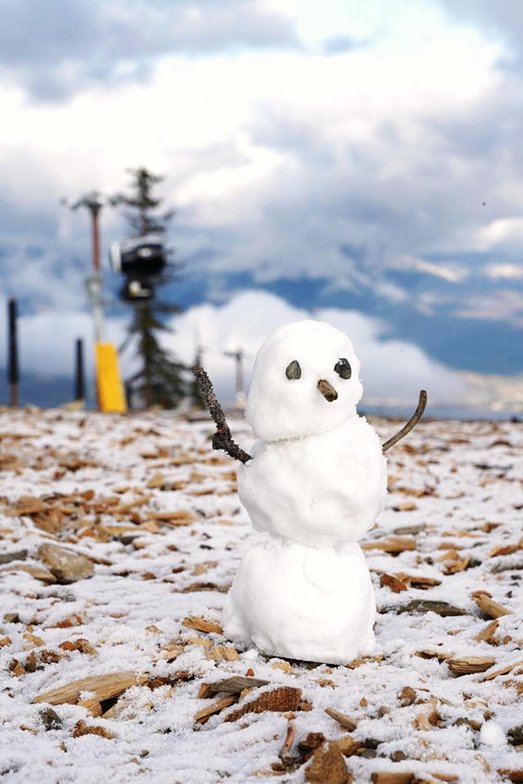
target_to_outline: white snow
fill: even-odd
[[[409,771],[430,781],[434,774],[459,778],[460,784],[500,784],[511,771],[521,770],[521,757],[509,731],[520,725],[523,664],[521,625],[522,591],[523,425],[509,422],[423,422],[388,454],[390,491],[378,524],[362,541],[377,598],[376,646],[373,655],[347,667],[290,663],[238,647],[238,660],[220,659],[215,648],[231,645],[221,632],[201,633],[182,625],[187,615],[219,620],[229,585],[243,555],[259,540],[237,498],[233,460],[210,450],[211,423],[190,424],[163,412],[121,417],[77,412],[0,409],[0,555],[26,549],[28,556],[0,565],[0,776],[9,784],[90,784],[99,779],[119,783],[189,784],[303,782],[306,764],[280,774],[273,770],[290,719],[278,712],[249,713],[233,723],[223,720],[253,695],[198,725],[193,716],[214,699],[197,697],[201,685],[235,675],[252,675],[270,682],[261,692],[282,685],[301,688],[312,710],[295,712],[296,743],[310,732],[323,732],[330,741],[348,734],[323,711],[328,707],[347,713],[358,725],[352,735],[368,748],[346,760],[356,782],[368,782],[373,771]],[[137,685],[119,697],[113,718],[94,717],[78,703],[54,706],[62,726],[46,731],[39,713],[46,705],[32,702],[38,694],[84,677],[127,670],[166,682],[157,686]],[[69,585],[46,585],[20,567],[39,566],[38,546],[46,540],[61,544],[95,559],[95,576]],[[492,622],[482,614],[472,595],[485,590],[510,612],[495,623],[490,642],[476,639]],[[463,658],[488,657],[494,662],[483,672],[453,676],[446,657]],[[448,601],[464,614],[445,617],[413,608],[410,601]],[[24,495],[44,501],[47,513],[18,515],[17,504]],[[383,575],[434,579],[425,589],[405,578],[405,590],[393,593]],[[92,735],[72,737],[78,721],[110,731],[113,739]],[[374,547],[393,537],[413,546],[395,555]],[[232,423],[236,440],[249,452],[254,438],[243,424]],[[375,420],[382,442],[402,423]],[[161,513],[191,514],[183,526],[153,517]],[[59,647],[86,639],[95,653]],[[501,728],[507,742],[487,743],[493,736],[492,721]],[[166,652],[172,642],[184,651],[169,661]],[[411,703],[401,695],[407,685],[415,691]],[[121,513],[116,507],[135,501],[138,505]]]

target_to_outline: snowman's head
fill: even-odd
[[[360,363],[347,336],[327,323],[309,320],[287,324],[275,331],[261,346],[257,355],[247,402],[246,417],[257,435],[264,440],[271,441],[323,433],[335,428],[356,412],[355,408],[362,395],[362,386],[358,376]]]

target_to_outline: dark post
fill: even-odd
[[[9,387],[9,405],[13,407],[18,406],[18,388],[19,376],[18,353],[17,328],[17,300],[13,298],[8,301],[8,371],[7,371]]]
[[[85,385],[84,356],[84,348],[82,338],[77,338],[75,345],[75,372],[74,395],[74,400],[85,400]]]

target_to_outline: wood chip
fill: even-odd
[[[469,657],[457,659],[448,659],[447,664],[452,674],[459,676],[469,674],[485,672],[488,669],[495,663],[495,659],[491,657],[469,656]]]
[[[398,697],[401,705],[406,706],[414,704],[417,698],[417,693],[413,687],[409,686],[405,686],[400,690]]]
[[[80,707],[84,707],[94,717],[100,717],[102,714],[102,708],[100,703],[97,699],[93,698],[89,698],[84,700],[79,701],[78,704]]]
[[[460,555],[455,548],[446,552],[439,560],[444,561],[443,571],[447,574],[453,574],[464,571],[471,565],[471,557],[466,555]]]
[[[486,675],[480,679],[482,682],[487,681],[493,680],[497,677],[510,673],[514,669],[519,666],[523,666],[523,660],[518,660],[496,670]]]
[[[503,779],[512,782],[512,784],[523,784],[523,768],[518,769],[498,769],[497,772]]]
[[[354,780],[348,769],[343,755],[338,747],[335,743],[328,743],[320,747],[314,751],[311,762],[305,771],[305,781],[309,784],[349,784]]]
[[[280,670],[287,673],[292,673],[293,671],[292,665],[287,661],[277,661],[272,663],[271,664],[271,668]]]
[[[302,756],[306,759],[308,759],[316,749],[326,743],[326,736],[321,732],[310,732],[303,738],[302,738],[298,744],[298,748]]]
[[[404,591],[408,589],[408,584],[404,581],[398,577],[393,574],[382,573],[380,577],[380,587],[388,587],[392,592],[397,593]]]
[[[226,717],[225,721],[232,722],[242,717],[248,713],[281,712],[296,711],[300,709],[300,704],[302,700],[302,690],[299,688],[282,686],[268,692],[263,693]]]
[[[161,658],[169,662],[174,660],[183,653],[185,649],[183,645],[175,641],[171,641],[161,649]]]
[[[471,595],[473,599],[481,611],[489,618],[496,619],[505,615],[512,614],[510,610],[494,600],[485,592],[476,592]]]
[[[108,739],[112,739],[114,736],[107,728],[94,725],[87,725],[83,720],[79,720],[73,728],[72,737],[77,738],[86,735],[96,735]]]
[[[412,501],[406,501],[395,505],[392,507],[394,512],[407,512],[416,510],[418,507],[416,503]]]
[[[158,521],[175,527],[180,526],[188,525],[198,519],[197,515],[196,515],[191,512],[183,510],[184,511],[176,510],[178,511],[166,512],[147,512],[147,520]]]
[[[124,515],[138,507],[142,506],[147,503],[150,499],[150,495],[137,497],[131,501],[114,506],[111,511],[112,513],[117,515],[120,514]]]
[[[294,766],[296,762],[296,758],[291,754],[292,747],[296,734],[296,730],[293,722],[289,720],[284,741],[278,755],[284,767],[288,768]]]
[[[394,772],[382,771],[373,772],[371,778],[372,784],[415,784],[415,774],[411,772],[402,772],[398,771]]]
[[[219,713],[226,708],[229,707],[238,701],[238,695],[229,694],[202,708],[195,714],[194,719],[197,723],[202,724],[206,723],[210,717]]]
[[[424,731],[429,731],[440,725],[441,719],[441,715],[433,705],[428,705],[421,710],[415,717],[412,722],[412,725],[417,729]]]
[[[499,626],[499,620],[493,620],[486,625],[474,638],[475,641],[480,642],[484,641],[490,644],[496,644],[494,636],[498,630]]]
[[[35,566],[24,563],[12,562],[1,568],[0,573],[15,572],[23,572],[28,574],[34,578],[46,584],[51,584],[56,583],[56,577],[47,569],[41,566]]]
[[[35,697],[33,702],[38,703],[44,702],[54,705],[66,703],[77,703],[81,692],[92,692],[99,702],[116,697],[129,688],[140,683],[141,679],[137,674],[131,671],[124,671],[100,675],[90,676],[70,683],[58,688],[40,694]]]
[[[369,656],[359,657],[348,662],[345,666],[350,669],[355,669],[365,664],[380,663],[384,658],[383,654],[379,654],[374,656]]]
[[[381,540],[376,540],[362,543],[361,548],[368,551],[373,550],[379,550],[387,553],[394,554],[400,553],[406,551],[416,550],[416,540],[411,537],[391,537]]]
[[[214,633],[223,634],[223,629],[221,624],[216,621],[209,620],[199,616],[195,616],[191,617],[187,617],[182,621],[182,625],[188,628],[196,630],[205,633]]]
[[[354,755],[358,753],[363,747],[363,743],[350,735],[347,735],[343,737],[336,740],[335,742],[337,746],[341,752],[345,757],[349,757]]]
[[[340,724],[342,727],[352,733],[357,727],[357,723],[349,716],[335,709],[329,707],[324,709],[326,714],[328,715]]]
[[[149,480],[146,485],[148,489],[156,489],[160,488],[165,485],[166,481],[164,474],[158,472],[153,474],[153,475]]]
[[[29,496],[22,496],[14,506],[6,512],[8,516],[30,516],[47,511],[48,506],[46,502],[40,498]]]
[[[210,654],[211,658],[216,661],[238,661],[240,657],[238,651],[232,646],[218,645],[211,648]]]
[[[239,676],[236,676],[221,680],[207,685],[212,692],[217,693],[222,692],[234,694],[239,694],[246,689],[258,688],[269,684],[269,681],[253,677]]]
[[[427,659],[436,659],[440,662],[444,662],[452,658],[452,655],[440,650],[427,649],[423,649],[419,651],[416,651],[416,655],[422,658]]]
[[[499,545],[493,548],[488,552],[490,557],[510,555],[516,552],[520,549],[523,549],[523,540],[521,540],[517,543],[514,543],[506,545]]]

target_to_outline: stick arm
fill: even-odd
[[[427,392],[424,390],[420,390],[417,408],[412,416],[404,426],[393,436],[384,443],[382,447],[384,453],[410,432],[414,428],[421,418],[425,410],[427,402]]]
[[[210,379],[205,370],[199,366],[194,366],[192,370],[203,398],[211,416],[216,426],[216,433],[213,435],[212,442],[213,449],[225,451],[230,456],[241,461],[244,464],[251,460],[251,456],[247,453],[234,441],[223,410],[219,401],[216,396]]]

